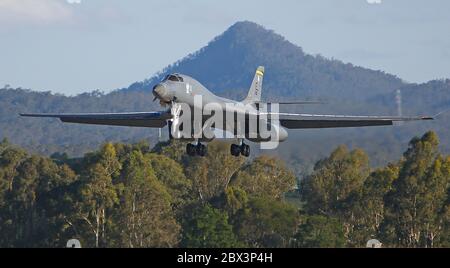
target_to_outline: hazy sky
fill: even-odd
[[[0,86],[7,84],[13,86],[71,94],[97,89],[108,90],[127,86],[133,82],[143,80],[169,64],[206,45],[211,39],[225,30],[236,21],[245,20],[254,21],[284,36],[290,41],[302,47],[306,52],[331,57],[359,65],[392,73],[407,81],[414,82],[424,82],[432,79],[450,77],[450,0],[285,0],[281,1],[249,0],[228,0],[224,1],[204,0],[0,0]]]

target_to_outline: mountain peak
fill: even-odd
[[[265,29],[264,27],[254,22],[245,20],[243,21],[239,21],[230,26],[227,31],[233,31],[250,30],[258,30]]]
[[[257,45],[263,42],[270,42],[273,46],[284,45],[278,42],[285,42],[291,46],[295,46],[298,50],[300,48],[286,41],[284,37],[276,33],[272,30],[269,30],[262,26],[254,22],[248,21],[239,21],[234,24],[228,28],[225,32],[214,39],[210,44],[221,41],[229,42],[234,43],[234,42],[243,43],[247,43],[247,45]]]
[[[156,75],[142,83],[135,83],[127,90],[149,90],[167,74],[175,72],[187,74],[195,78],[215,93],[229,97],[238,98],[243,97],[248,89],[257,66],[266,66],[267,74],[264,84],[264,97],[269,98],[278,96],[305,98],[312,97],[364,99],[376,95],[393,91],[403,84],[401,80],[394,76],[380,71],[375,71],[328,59],[321,56],[314,56],[303,53],[302,48],[288,41],[282,36],[256,23],[249,21],[239,21],[232,25],[224,32],[212,40],[207,46],[179,61],[167,67]]]

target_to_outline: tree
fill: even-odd
[[[175,210],[180,210],[184,206],[190,202],[192,198],[192,181],[187,179],[184,173],[183,167],[178,163],[170,158],[166,157],[167,156],[151,153],[145,156],[148,160],[156,176],[157,180],[161,182],[165,187],[170,195],[172,199],[172,203]]]
[[[245,161],[243,157],[235,157],[229,154],[229,144],[222,142],[213,142],[208,145],[208,156],[199,158],[201,157],[190,158],[185,167],[186,178],[192,180],[193,190],[199,200],[205,202],[215,197],[219,197],[228,186],[233,176]]]
[[[448,248],[450,247],[450,187],[448,187],[447,194],[447,199],[445,203],[444,207],[442,211],[443,228],[442,233],[438,238],[436,243],[439,247]],[[446,160],[447,165],[447,169],[448,171],[450,160],[450,156],[448,156]]]
[[[392,189],[394,181],[398,178],[399,170],[399,164],[389,164],[388,166],[374,170],[365,181],[360,192],[356,198],[355,202],[348,207],[355,214],[354,221],[355,226],[349,238],[350,245],[355,246],[364,246],[369,239],[381,235],[382,231],[381,229],[385,214],[385,200],[386,196]]]
[[[405,247],[434,247],[445,226],[445,210],[450,176],[448,158],[446,159],[439,155],[438,150],[439,141],[437,135],[433,132],[429,132],[420,138],[415,138],[410,142],[408,150],[404,154],[405,159],[400,169],[399,178],[393,182],[393,189],[386,199],[387,211],[385,225],[385,230],[394,232],[389,236],[397,238],[392,243]]]
[[[307,209],[310,214],[319,214],[331,216],[338,214],[341,208],[346,206],[349,201],[348,199],[353,197],[352,195],[361,190],[365,180],[368,176],[370,171],[368,157],[362,150],[358,149],[349,152],[345,146],[341,146],[331,153],[330,157],[323,159],[316,164],[313,173],[305,179],[301,186],[302,195],[307,204]]]
[[[179,140],[178,140],[173,139],[165,142],[159,142],[152,150],[152,152],[165,156],[181,164],[184,164],[186,160],[186,153],[185,149],[186,143]]]
[[[306,216],[303,220],[298,229],[299,229],[295,236],[295,241],[291,244],[295,247],[304,248],[338,248],[345,247],[346,244],[346,240],[343,229],[344,229],[343,225],[335,218],[318,215],[313,215],[311,216]]]
[[[198,248],[228,248],[241,246],[233,232],[232,227],[229,223],[227,214],[224,212],[214,208],[207,204],[195,207],[183,224],[183,239],[181,244],[183,247]]]
[[[80,188],[79,199],[76,205],[77,211],[76,215],[77,219],[82,221],[86,226],[87,233],[93,235],[94,239],[88,238],[88,243],[93,242],[93,246],[97,247],[101,246],[103,247],[108,245],[107,238],[108,227],[111,225],[109,210],[113,208],[119,201],[117,193],[117,189],[113,182],[113,178],[120,174],[121,165],[117,158],[115,149],[112,144],[108,143],[103,146],[99,152],[94,155],[88,157],[87,162],[88,162],[87,171],[82,175]]]
[[[27,153],[23,150],[9,144],[7,140],[3,140],[0,146],[0,193],[4,193],[12,191],[14,180],[17,174],[17,168],[25,161],[27,157]],[[1,204],[1,198],[0,200],[0,206]]]
[[[308,214],[313,215],[321,215],[338,218],[343,223],[346,238],[350,241],[350,245],[355,245],[358,243],[353,236],[361,224],[361,215],[357,215],[362,209],[358,205],[360,201],[364,184],[370,172],[369,161],[368,157],[364,151],[357,149],[349,152],[346,146],[340,146],[328,157],[316,163],[313,173],[303,181],[300,189],[302,198],[306,203],[305,207]]]
[[[121,176],[121,182],[123,185],[123,190],[120,197],[121,200],[116,217],[118,233],[120,232],[120,241],[119,246],[128,247],[172,247],[177,246],[180,227],[176,221],[171,206],[171,197],[166,188],[161,182],[157,180],[149,160],[139,151],[133,151],[124,166]]]
[[[248,202],[248,194],[242,189],[238,187],[234,186],[231,186],[226,189],[224,194],[225,200],[224,204],[223,204],[225,209],[228,213],[230,215],[234,215],[240,210],[245,208]]]
[[[150,153],[151,149],[149,142],[145,140],[141,140],[141,141],[132,144],[116,143],[113,144],[114,148],[116,152],[116,156],[118,159],[120,163],[122,163],[126,162],[129,158],[131,153],[135,151],[138,151],[142,153],[142,154],[146,154]]]
[[[10,150],[3,159],[3,163],[7,163],[6,170],[0,169],[6,171],[8,186],[3,199],[4,203],[0,205],[0,229],[2,233],[0,240],[0,244],[4,246],[13,247],[57,246],[61,244],[61,237],[64,233],[63,207],[60,205],[63,201],[56,194],[60,188],[70,184],[75,178],[75,174],[65,165],[58,166],[50,159],[33,155],[24,158],[11,170],[11,159],[18,159],[15,157],[7,158],[14,155]],[[12,173],[14,177],[9,177]]]
[[[268,197],[281,200],[286,192],[291,190],[294,188],[296,180],[294,175],[285,165],[281,160],[263,155],[258,157],[250,163],[238,171],[234,177],[231,184],[240,188],[250,195],[262,197]]]
[[[267,247],[271,248],[276,247],[287,247],[289,244],[292,237],[295,233],[298,222],[298,210],[294,206],[282,201],[273,200],[272,198],[254,197],[250,197],[246,206],[237,213],[233,220],[236,232],[240,240],[251,247]]]

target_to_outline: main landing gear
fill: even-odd
[[[231,155],[238,157],[240,155],[244,155],[242,156],[249,157],[250,155],[250,146],[245,144],[245,143],[240,144],[242,145],[232,144],[230,150]]]
[[[190,156],[199,156],[203,157],[206,156],[207,152],[207,147],[199,142],[196,144],[188,143],[186,146],[186,153]],[[232,155],[237,157],[241,155],[247,157],[251,156],[250,155],[250,146],[242,142],[241,145],[236,144],[232,144],[230,150],[231,155]]]
[[[202,157],[206,156],[207,152],[207,147],[199,142],[197,145],[189,143],[186,146],[186,153],[190,156],[195,156],[197,155]]]

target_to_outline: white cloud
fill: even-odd
[[[0,0],[0,22],[11,24],[18,23],[46,23],[66,21],[72,17],[72,11],[70,7],[66,2],[58,0]],[[76,2],[81,0],[69,0]]]
[[[72,4],[81,4],[81,0],[67,0],[67,3]]]
[[[366,3],[373,4],[382,4],[382,0],[365,0],[368,2]]]

